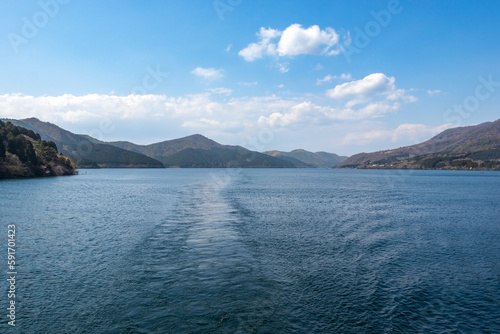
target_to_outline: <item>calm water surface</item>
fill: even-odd
[[[435,333],[500,332],[500,173],[490,172],[248,169],[244,170],[208,169],[169,169],[165,170],[84,170],[79,176],[44,179],[0,181],[1,246],[4,258],[1,262],[0,332],[37,333]],[[16,224],[17,236],[16,329],[7,326],[7,224]]]

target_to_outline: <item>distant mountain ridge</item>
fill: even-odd
[[[292,159],[296,161],[297,160],[303,163],[305,167],[330,168],[335,165],[339,164],[346,160],[348,157],[344,156],[340,156],[336,154],[324,152],[317,152],[313,153],[302,149],[297,149],[290,152],[284,152],[275,150],[262,152],[271,156],[278,157],[284,159]]]
[[[258,152],[248,150],[240,146],[222,145],[200,134],[196,134],[181,138],[164,141],[147,145],[140,145],[125,141],[110,142],[106,143],[117,147],[146,155],[162,162],[165,167],[194,168],[225,168],[229,167],[252,168],[294,168],[298,166],[288,161],[268,156]],[[94,138],[94,142],[98,142]]]
[[[77,135],[48,122],[43,122],[35,118],[21,120],[9,120],[41,134],[42,138],[54,141],[61,151],[71,158],[79,168],[156,168],[171,167],[194,168],[221,168],[230,167],[253,168],[295,168],[298,166],[292,162],[249,150],[239,146],[222,145],[210,139],[198,134],[182,138],[146,145],[138,145],[127,141],[111,142],[104,142],[86,135]]]
[[[30,118],[19,120],[7,120],[16,125],[24,127],[40,134],[42,139],[55,142],[60,152],[67,156],[80,168],[164,168],[163,164],[159,161],[139,153],[126,150],[95,140],[90,140],[88,136],[74,134],[51,123],[41,121],[35,118]]]
[[[459,127],[446,130],[426,141],[418,144],[401,148],[370,153],[360,153],[352,156],[337,166],[339,167],[352,168],[387,168],[460,169],[472,169],[476,168],[493,169],[500,169],[500,119],[493,122],[488,122],[473,126]]]
[[[139,145],[125,141],[109,142],[109,144],[118,147],[140,153],[153,157],[163,157],[171,155],[181,151],[185,149],[192,148],[208,150],[215,148],[237,148],[234,146],[222,145],[214,141],[199,134],[196,134],[178,139],[168,140],[147,145]]]

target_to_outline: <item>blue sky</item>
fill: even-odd
[[[260,151],[273,149],[286,150],[301,148],[313,151],[328,151],[346,155],[413,144],[429,138],[447,128],[497,120],[500,97],[500,22],[500,1],[291,1],[284,2],[236,0],[196,1],[88,1],[66,0],[17,1],[5,0],[0,6],[0,117],[21,118],[34,116],[78,133],[86,133],[104,140],[126,140],[143,144],[199,133],[225,144],[237,144]]]

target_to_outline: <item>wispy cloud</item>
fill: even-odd
[[[325,76],[325,77],[321,79],[317,79],[316,84],[316,85],[320,85],[326,83],[330,83],[334,80],[340,80],[344,81],[348,80],[352,80],[352,75],[349,73],[341,73],[343,74],[336,76],[338,75],[333,76],[329,74]]]
[[[440,90],[427,90],[428,95],[431,96],[437,95],[440,94],[444,93]]]
[[[254,86],[258,85],[258,82],[256,81],[252,81],[254,82],[240,82],[237,84],[244,86]]]
[[[321,64],[319,63],[315,65],[313,69],[317,71],[319,71],[323,69],[325,67]]]
[[[217,94],[226,95],[228,96],[232,94],[233,90],[228,88],[220,87],[216,88],[209,89],[210,92]]]
[[[194,69],[191,73],[208,81],[213,81],[217,79],[221,78],[225,75],[222,74],[223,70],[222,69],[206,68],[198,67]]]
[[[413,143],[428,139],[433,136],[441,132],[454,126],[453,124],[449,123],[437,126],[430,126],[422,124],[412,124],[406,123],[398,126],[397,128],[389,130],[372,130],[365,132],[360,132],[350,133],[343,138],[342,143],[346,145],[364,145],[376,142],[401,143]]]

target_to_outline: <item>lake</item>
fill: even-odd
[[[500,172],[294,169],[103,169],[99,170],[81,170],[78,176],[0,181],[2,263],[0,332],[35,333],[361,333],[500,332]],[[15,330],[8,325],[7,225],[16,225],[16,323]]]

